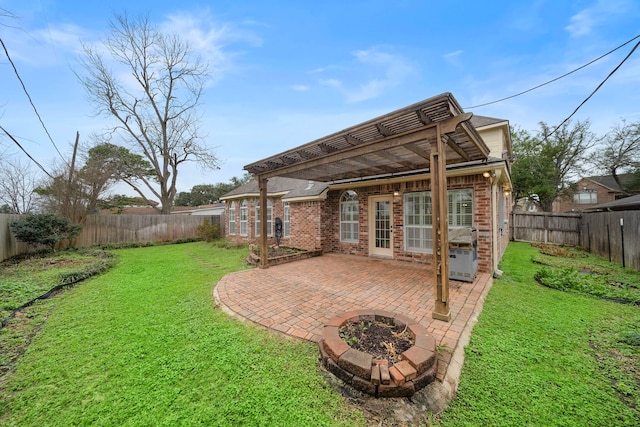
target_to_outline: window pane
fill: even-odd
[[[358,242],[358,225],[359,221],[358,210],[358,197],[356,191],[348,190],[343,193],[340,200],[340,240],[346,242]]]
[[[234,235],[236,234],[236,228],[235,230],[236,220],[236,202],[232,202],[230,205],[229,214],[229,234]]]
[[[289,237],[291,232],[290,225],[290,207],[289,202],[285,202],[284,205],[284,212],[283,229],[283,233],[285,237]]]
[[[248,207],[247,202],[248,201],[244,200],[241,202],[240,209],[240,234],[243,235],[247,235],[248,233]]]

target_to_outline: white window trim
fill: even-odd
[[[229,234],[231,235],[235,235],[236,233],[236,201],[232,201],[230,204],[229,211]]]
[[[431,194],[430,190],[423,192],[405,193],[403,200],[404,210],[403,218],[404,224],[404,245],[405,251],[410,252],[426,253],[429,254],[433,253],[432,230],[432,217],[431,213],[424,216],[424,224],[412,225],[408,225],[407,217],[408,213],[407,200],[410,196],[421,194],[428,197],[430,206]],[[468,188],[456,189],[448,190],[447,195],[447,203],[451,204],[453,198],[462,192],[470,192],[471,196],[471,224],[465,224],[461,225],[456,223],[456,214],[461,206],[457,206],[456,209],[448,209],[449,223],[449,229],[465,228],[473,226],[473,189]],[[409,246],[408,242],[411,229],[421,230],[424,240],[424,247],[417,247]]]
[[[340,241],[347,243],[359,243],[359,196],[354,190],[348,190],[341,194],[339,205],[339,222],[340,228],[339,232],[340,236]],[[343,206],[347,206],[345,205],[355,206],[355,219],[343,220]],[[347,224],[353,226],[355,223],[355,236],[347,238],[346,239],[343,233],[343,224]],[[345,195],[350,195],[355,194],[356,200],[343,200],[345,197]]]
[[[273,236],[273,203],[269,198],[267,201],[267,236],[269,237]],[[255,237],[260,236],[260,203],[258,199],[255,206]]]
[[[283,237],[290,237],[291,233],[290,211],[290,203],[288,202],[283,202]]]
[[[597,199],[598,193],[594,190],[581,190],[574,194],[574,204],[584,205],[585,204],[598,204]],[[584,194],[589,196],[589,200],[587,201],[583,198]]]
[[[248,205],[246,200],[242,200],[240,203],[240,235],[244,236],[248,236]]]

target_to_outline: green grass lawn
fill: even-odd
[[[20,315],[16,323],[32,317],[39,331],[8,378],[0,381],[0,426],[71,425],[217,425],[279,426],[296,425],[365,425],[364,417],[335,392],[319,374],[316,345],[285,339],[236,320],[214,308],[212,288],[225,273],[243,269],[247,249],[225,249],[204,243],[116,250],[120,262],[104,275],[88,280],[52,300],[42,301]],[[640,272],[624,270],[602,260],[585,255],[560,257],[542,254],[528,244],[511,243],[501,264],[504,276],[495,280],[468,346],[457,396],[439,417],[424,417],[439,426],[640,426],[640,307],[630,304],[620,304],[581,293],[582,287],[559,287],[567,292],[540,285],[533,277],[542,269],[589,269],[615,288],[624,288],[624,296],[640,288]],[[618,298],[617,290],[594,295]],[[5,341],[11,337],[4,328],[0,335]],[[15,293],[12,301],[23,299],[22,291]],[[41,281],[59,281],[60,274]],[[64,271],[64,275],[77,275],[75,271]],[[11,282],[3,276],[0,285]],[[39,275],[37,265],[30,272]]]
[[[252,425],[363,425],[363,416],[347,407],[340,396],[329,387],[317,370],[317,345],[276,337],[266,331],[238,322],[213,307],[212,288],[225,273],[244,268],[245,250],[220,249],[204,242],[179,245],[120,250],[115,252],[122,259],[113,269],[74,288],[58,299],[52,313],[17,365],[15,371],[1,387],[0,426],[79,425],[135,426],[140,425]]]
[[[501,264],[505,275],[494,282],[465,353],[465,359],[458,394],[441,416],[441,426],[634,426],[640,424],[639,408],[640,354],[638,344],[628,340],[640,332],[640,311],[637,306],[618,304],[593,297],[546,288],[535,282],[533,276],[541,267],[531,261],[538,256],[538,250],[527,244],[511,242]],[[635,273],[635,282],[640,285],[640,276]]]

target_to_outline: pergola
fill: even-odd
[[[376,176],[392,176],[418,170],[429,169],[431,181],[431,188],[434,259],[433,267],[435,307],[433,318],[450,321],[449,301],[448,228],[446,165],[488,159],[489,150],[469,120],[473,114],[464,112],[451,93],[444,93],[434,97],[351,127],[273,156],[247,165],[243,168],[255,176],[259,183],[261,207],[267,206],[267,187],[269,178],[279,176],[325,182],[331,182]],[[260,212],[261,268],[267,268],[267,210],[263,208]]]

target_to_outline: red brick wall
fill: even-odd
[[[309,250],[322,249],[321,217],[322,201],[290,203],[290,217],[291,233],[290,237],[283,237],[280,245]],[[232,235],[228,233],[225,237],[228,242],[244,244],[251,243],[258,243],[260,238],[256,233],[255,226],[255,206],[259,199],[255,197],[246,199],[248,207],[248,235],[240,235],[240,200],[236,200],[236,233]],[[268,199],[273,203],[273,225],[275,225],[275,219],[280,218],[284,220],[284,204],[281,197]],[[228,221],[231,201],[225,205],[225,214]],[[267,244],[275,244],[275,236],[269,236]],[[228,230],[228,222],[226,229]]]
[[[323,249],[322,240],[322,229],[321,225],[322,219],[322,201],[310,201],[304,202],[290,203],[291,236],[286,241],[287,246],[309,250],[318,250]]]
[[[583,190],[591,190],[597,192],[597,203],[589,204],[573,204],[573,196],[569,199],[563,199],[555,203],[554,202],[553,211],[561,213],[579,211],[586,208],[601,204],[615,201],[616,193],[609,190],[605,187],[587,179],[582,179],[577,184],[578,191]]]
[[[344,190],[329,192],[323,211],[323,227],[324,243],[323,248],[325,252],[332,252],[354,254],[368,256],[369,225],[368,220],[368,197],[378,195],[388,195],[398,191],[398,196],[393,196],[393,237],[394,259],[402,261],[422,263],[432,265],[432,255],[419,252],[404,251],[404,231],[403,227],[404,217],[404,193],[430,190],[429,180],[422,180],[395,184],[385,184],[366,187],[353,188],[359,195],[359,243],[353,243],[341,242],[339,234],[339,200]],[[479,270],[483,272],[492,272],[492,234],[490,186],[489,182],[480,175],[474,176],[448,178],[448,189],[472,189],[474,197],[474,225],[478,230],[478,242]],[[508,242],[508,232],[506,238]]]
[[[321,249],[325,252],[332,252],[368,256],[369,235],[368,212],[368,201],[370,196],[381,195],[390,195],[397,191],[398,195],[393,197],[393,237],[394,259],[402,261],[422,263],[431,266],[433,255],[417,252],[405,251],[403,226],[404,218],[404,194],[409,192],[430,191],[429,180],[422,180],[391,184],[385,184],[354,188],[359,197],[359,241],[355,243],[340,242],[339,200],[344,190],[329,191],[326,201],[290,202],[291,236],[283,239],[281,244],[302,249],[313,250]],[[480,272],[492,272],[492,233],[490,183],[480,175],[448,178],[448,189],[472,189],[474,200],[474,225],[478,231],[478,266]],[[255,204],[259,198],[248,198],[248,236],[240,236],[240,212],[238,199],[236,210],[236,235],[226,235],[227,241],[239,243],[257,243],[259,238],[255,236]],[[282,198],[271,198],[273,204],[274,224],[276,217],[284,218]],[[508,241],[508,228],[502,238],[504,243],[503,251]],[[269,237],[269,244],[275,244],[275,238]],[[226,205],[226,213],[228,217],[230,201]],[[504,212],[509,212],[507,205]]]

